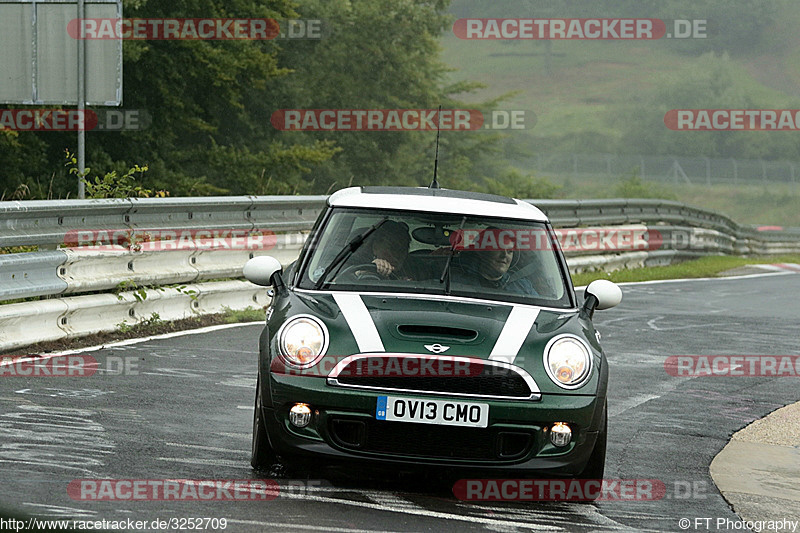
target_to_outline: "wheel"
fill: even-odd
[[[258,378],[254,406],[252,442],[251,466],[258,470],[265,470],[270,468],[276,460],[276,455],[270,444],[266,430],[266,426],[263,417],[260,390],[260,377]]]
[[[576,477],[579,479],[592,479],[603,480],[607,445],[607,404],[605,404],[603,414],[603,423],[602,428],[598,434],[596,442],[593,451],[587,464],[583,471]]]

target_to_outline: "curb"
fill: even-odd
[[[747,521],[776,521],[785,520],[800,521],[800,402],[779,409],[747,426],[734,434],[729,442],[713,460],[710,466],[711,477],[726,500],[740,517]],[[790,529],[781,529],[777,531],[793,531]]]

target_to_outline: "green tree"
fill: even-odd
[[[497,102],[485,102],[479,105],[466,105],[455,97],[476,88],[477,84],[463,83],[449,85],[447,81],[448,68],[439,60],[441,32],[450,30],[452,18],[444,14],[448,1],[399,0],[389,3],[376,0],[363,0],[356,2],[330,2],[322,0],[306,0],[298,8],[303,17],[324,20],[331,30],[326,39],[286,42],[282,55],[282,64],[290,65],[294,72],[270,89],[264,110],[265,116],[277,109],[435,109],[441,104],[444,109],[463,108],[487,109]],[[278,138],[297,143],[334,141],[341,150],[332,160],[316,167],[313,178],[315,190],[325,192],[353,184],[427,185],[432,176],[435,147],[435,132],[304,132],[280,132]],[[499,164],[492,161],[498,137],[484,132],[475,133],[442,131],[441,137],[439,174],[445,187],[473,187],[485,172],[493,173]]]
[[[272,0],[124,0],[124,14],[126,18],[310,18],[322,19],[331,30],[320,40],[152,40],[123,42],[124,108],[143,110],[153,118],[148,128],[137,131],[87,134],[87,166],[107,170],[121,177],[136,164],[149,167],[138,185],[147,190],[169,190],[172,195],[321,193],[353,183],[418,185],[431,179],[435,134],[431,132],[281,132],[270,125],[271,113],[283,108],[427,109],[468,107],[456,98],[476,87],[469,83],[447,84],[447,69],[439,60],[439,38],[452,21],[445,13],[449,0],[400,0],[389,3],[378,0],[345,2]],[[3,132],[0,136],[0,157],[9,162],[0,189],[15,195],[19,184],[26,184],[32,196],[44,197],[52,182],[52,197],[74,196],[77,180],[60,165],[64,148],[75,151],[75,134],[37,133],[15,136]],[[446,187],[469,187],[504,166],[496,160],[498,135],[484,133],[442,132],[440,174]]]
[[[47,143],[32,132],[18,132],[0,129],[0,161],[2,161],[2,171],[0,171],[0,200],[13,198],[18,200],[30,197],[46,198],[51,188],[51,182],[50,178],[54,167],[50,167],[47,155]]]
[[[693,131],[671,131],[664,123],[664,114],[673,109],[749,109],[796,108],[797,104],[784,97],[776,98],[773,93],[747,91],[740,80],[744,78],[739,67],[725,53],[721,56],[709,53],[688,62],[682,69],[664,76],[657,89],[646,95],[638,102],[614,110],[613,118],[624,132],[618,147],[620,153],[705,156],[712,157],[761,158],[797,158],[800,154],[793,132]]]
[[[169,188],[174,194],[245,193],[267,192],[259,189],[262,177],[271,172],[278,173],[288,192],[294,192],[311,165],[330,157],[336,152],[328,142],[307,146],[295,146],[273,141],[259,104],[266,89],[291,73],[279,65],[280,46],[276,40],[265,41],[239,40],[215,41],[190,40],[186,41],[129,41],[125,43],[126,107],[147,109],[154,116],[150,129],[130,135],[121,134],[107,149],[114,160],[147,162],[152,157],[150,177],[155,188]],[[125,7],[127,17],[228,17],[284,19],[297,16],[292,3],[285,0],[238,0],[227,2],[216,0],[184,0],[180,2],[138,0]],[[130,143],[126,137],[135,137],[136,143]]]
[[[271,173],[279,177],[283,191],[299,192],[312,166],[331,157],[337,151],[330,142],[295,145],[275,140],[268,126],[268,116],[261,116],[259,104],[267,88],[291,73],[290,69],[279,66],[280,47],[277,41],[227,40],[126,40],[123,44],[124,78],[124,108],[146,111],[154,119],[147,129],[114,133],[87,132],[87,166],[108,169],[122,177],[134,164],[148,165],[150,172],[142,177],[142,187],[169,190],[175,195],[238,194],[264,192],[261,179],[268,180]],[[49,132],[20,134],[18,138],[5,133],[0,136],[0,155],[8,165],[0,183],[0,190],[14,190],[19,183],[28,184],[33,196],[44,197],[46,178],[52,177],[53,197],[74,196],[77,181],[59,165],[65,147],[75,152],[75,135]],[[289,0],[182,0],[178,2],[159,0],[124,0],[125,18],[285,18],[298,16]]]

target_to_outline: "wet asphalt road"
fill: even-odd
[[[90,377],[0,377],[0,508],[36,517],[87,520],[167,520],[171,518],[226,518],[228,531],[599,531],[629,530],[678,531],[680,518],[737,518],[712,483],[707,467],[735,431],[779,407],[800,400],[800,378],[738,377],[679,378],[668,375],[663,364],[669,355],[752,354],[800,355],[796,334],[800,317],[800,275],[787,274],[735,279],[623,285],[624,300],[620,307],[594,315],[610,361],[608,478],[662,480],[667,496],[656,501],[577,503],[471,503],[455,500],[445,484],[415,473],[396,476],[325,471],[256,473],[248,466],[259,325],[154,340],[90,352],[102,369]],[[85,478],[124,479],[275,479],[281,486],[280,496],[269,501],[101,502],[73,500],[66,491],[70,481]],[[121,363],[136,367],[121,375],[104,371]],[[713,519],[710,528],[691,526],[689,531],[718,531]]]

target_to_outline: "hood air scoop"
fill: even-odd
[[[403,336],[412,339],[428,339],[433,338],[440,341],[453,340],[463,342],[469,342],[474,340],[479,336],[476,330],[444,326],[423,325],[411,324],[397,325],[398,332]]]

